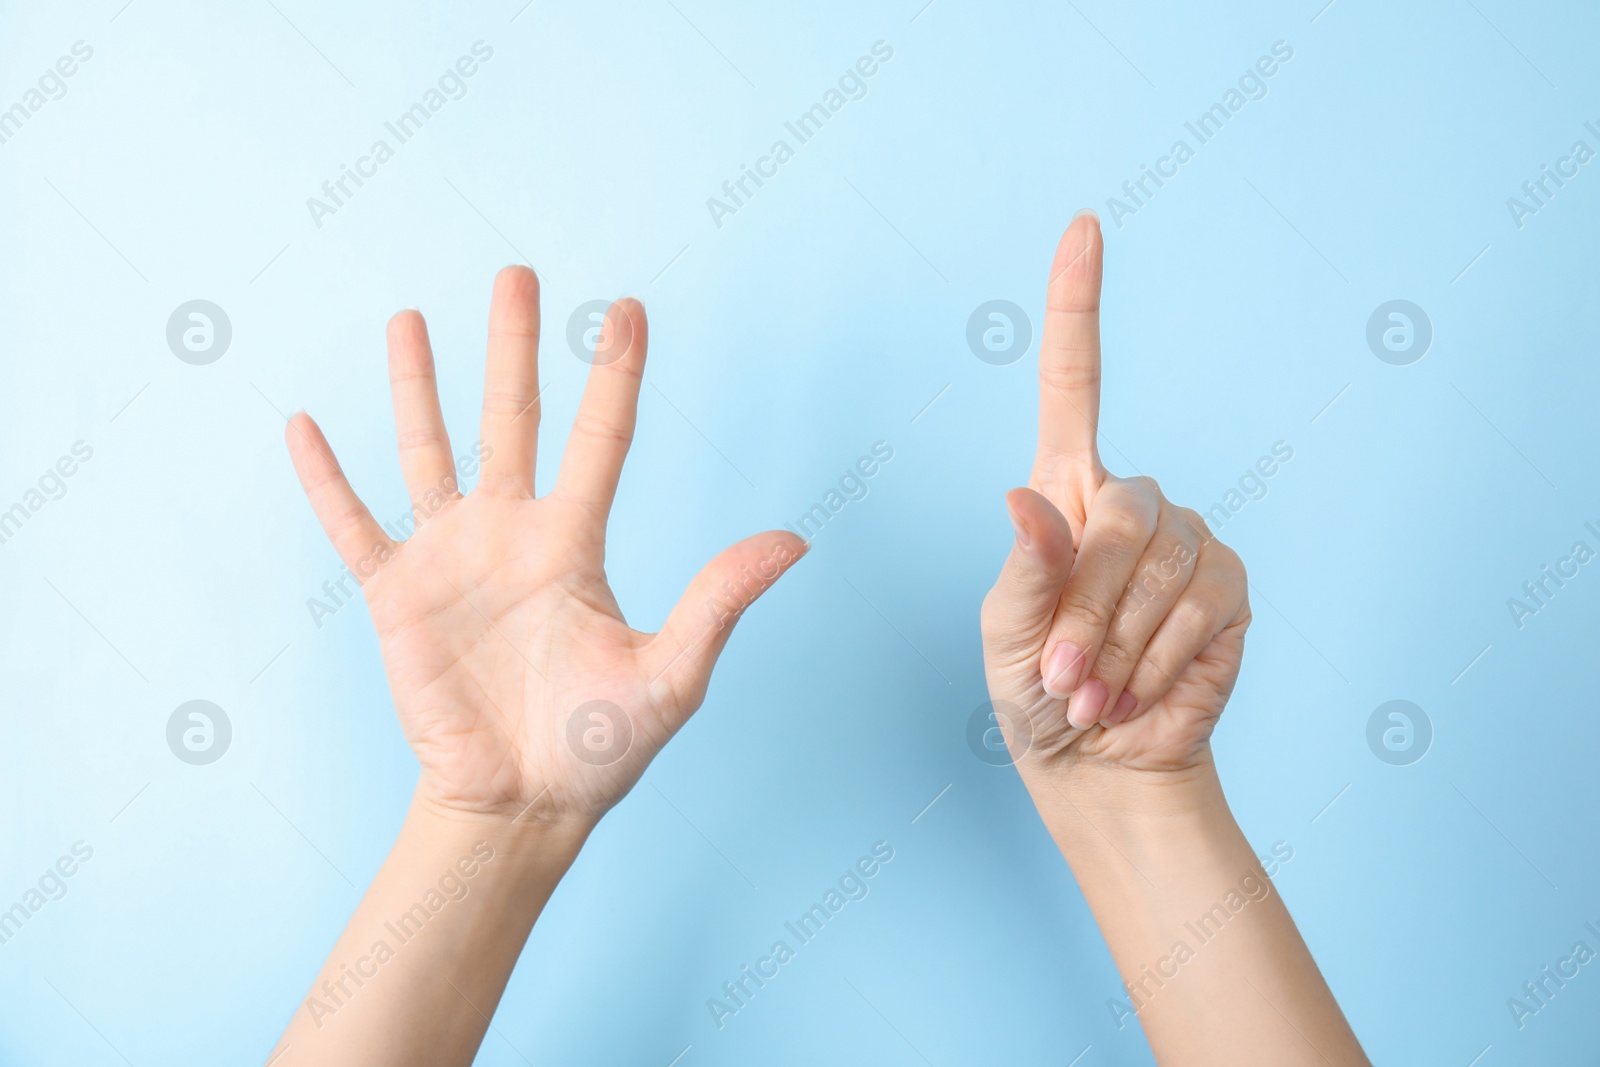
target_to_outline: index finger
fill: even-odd
[[[1097,443],[1101,374],[1099,314],[1103,259],[1103,241],[1097,217],[1089,210],[1076,216],[1059,242],[1051,269],[1039,360],[1040,390],[1039,434],[1034,476],[1050,474],[1060,477],[1082,472],[1101,473]]]

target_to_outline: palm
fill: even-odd
[[[790,534],[773,534],[740,542],[703,570],[659,634],[643,634],[628,627],[604,574],[604,524],[631,435],[646,338],[642,308],[614,305],[601,340],[625,336],[620,357],[595,364],[555,492],[535,500],[531,489],[537,423],[537,289],[530,272],[507,270],[496,283],[484,417],[484,469],[480,487],[464,498],[457,493],[432,378],[432,363],[420,318],[400,315],[391,329],[391,371],[406,480],[425,519],[405,543],[391,542],[345,484],[315,424],[301,416],[290,427],[289,445],[320,519],[353,570],[366,558],[378,566],[364,586],[402,729],[422,765],[421,788],[437,803],[473,811],[601,814],[627,792],[668,738],[698,706],[729,627],[708,625],[705,603],[722,604],[727,622],[804,550]],[[730,605],[717,591],[739,572],[745,594]],[[750,585],[752,563],[764,563],[765,584]]]
[[[643,638],[625,625],[591,549],[570,562],[528,552],[528,547],[568,540],[548,502],[473,496],[451,504],[410,539],[366,590],[382,647],[400,723],[436,793],[474,809],[510,800],[530,803],[546,789],[555,801],[593,810],[632,782],[618,779],[638,761],[600,766],[583,763],[563,748],[563,708],[570,712],[589,699],[606,699],[642,719],[655,717],[638,676],[637,650]]]

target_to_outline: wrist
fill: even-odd
[[[1225,803],[1219,777],[1209,749],[1183,768],[1151,770],[1106,761],[1090,756],[1070,756],[1036,764],[1026,755],[1016,765],[1041,811],[1078,808],[1088,813],[1116,818],[1131,817],[1155,819],[1206,810]]]
[[[543,882],[553,875],[557,879],[572,865],[597,820],[576,814],[542,815],[529,808],[508,813],[465,810],[439,801],[419,785],[406,816],[406,831],[402,836],[421,843],[428,853],[451,857],[492,855],[496,865],[513,877],[527,877]]]
[[[556,793],[547,787],[532,795],[501,797],[474,781],[464,784],[458,779],[439,774],[425,767],[418,779],[413,793],[412,810],[465,826],[477,825],[511,827],[519,832],[535,829],[541,826],[589,833],[599,821],[600,814],[590,814],[575,805],[557,803]]]
[[[1024,778],[1043,822],[1070,863],[1076,868],[1083,864],[1166,868],[1175,858],[1232,846],[1243,839],[1226,801],[1214,764],[1208,752],[1203,759],[1181,770],[1148,771],[1089,760],[1026,772]]]

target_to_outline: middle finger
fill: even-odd
[[[1161,497],[1150,480],[1109,478],[1096,494],[1089,509],[1078,559],[1062,593],[1040,666],[1045,691],[1056,698],[1072,697],[1068,716],[1075,726],[1094,721],[1107,694],[1103,682],[1088,677],[1088,670],[1104,643],[1123,594],[1156,531]]]

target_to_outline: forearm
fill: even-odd
[[[1368,1063],[1281,899],[1230,813],[1213,766],[1209,762],[1178,781],[1167,775],[1140,778],[1136,772],[1079,767],[1066,780],[1040,779],[1030,783],[1042,817],[1072,868],[1105,937],[1156,1059],[1165,1067]]]
[[[273,1067],[325,1064],[442,1065],[471,1063],[534,921],[583,844],[591,825],[538,822],[531,814],[519,819],[449,813],[415,799],[394,845],[272,1056]]]

